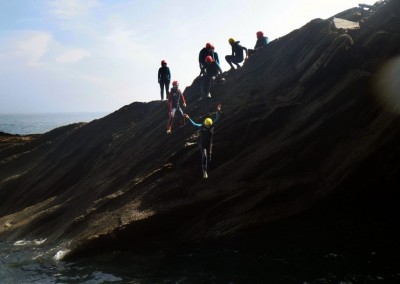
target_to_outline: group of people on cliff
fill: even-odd
[[[164,91],[168,102],[169,109],[168,113],[167,134],[171,134],[173,125],[177,115],[181,118],[181,125],[185,124],[185,119],[189,120],[191,124],[199,129],[200,134],[198,143],[201,154],[202,168],[203,178],[208,178],[207,168],[211,161],[212,147],[212,141],[215,123],[220,119],[221,113],[221,105],[217,106],[216,116],[214,120],[208,117],[201,123],[197,123],[192,120],[189,115],[183,112],[182,108],[187,106],[185,98],[182,92],[179,88],[179,82],[176,80],[172,82],[172,88],[169,89],[171,78],[171,73],[166,61],[162,59],[161,66],[158,71],[158,82],[160,85],[161,100],[164,100]],[[198,61],[199,61],[200,73],[199,77],[201,78],[200,88],[201,98],[206,97],[211,97],[210,91],[215,82],[216,78],[223,73],[221,68],[218,54],[211,43],[207,43],[200,51]],[[246,59],[261,49],[267,46],[268,38],[260,31],[256,33],[257,39],[254,49],[248,49],[240,44],[240,41],[237,41],[233,38],[229,38],[228,42],[231,46],[232,50],[232,55],[226,55],[225,58],[231,68],[230,70],[235,70],[234,65],[236,65],[236,69],[241,67],[241,63]]]

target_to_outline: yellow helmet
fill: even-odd
[[[229,38],[228,42],[231,44],[235,42],[235,39],[231,38]]]
[[[214,123],[213,122],[211,118],[206,118],[204,121],[204,125],[209,126],[210,126]]]

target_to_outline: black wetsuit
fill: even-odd
[[[216,61],[210,63],[206,63],[205,68],[205,75],[202,82],[201,87],[201,96],[203,97],[208,95],[210,91],[211,87],[212,84],[214,80],[213,77],[216,77],[217,75],[222,73],[222,70],[219,65]]]
[[[165,99],[164,98],[164,87],[165,89],[166,96],[168,96],[171,75],[169,67],[165,66],[161,66],[163,67],[159,68],[158,75],[158,81],[160,85],[161,93],[161,100]]]
[[[237,67],[240,67],[239,63],[241,63],[244,59],[243,52],[245,52],[247,57],[247,48],[240,45],[238,40],[231,45],[232,47],[232,55],[227,55],[225,58],[232,70],[234,68],[232,64],[233,63],[237,65]]]
[[[216,117],[214,120],[213,124],[209,127],[207,127],[203,124],[198,124],[194,122],[190,118],[189,120],[192,124],[193,125],[199,128],[200,135],[199,138],[198,143],[201,154],[202,169],[203,175],[206,171],[207,173],[208,166],[211,161],[212,149],[213,137],[215,125],[218,121],[220,118],[220,112],[217,112]]]

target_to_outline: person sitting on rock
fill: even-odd
[[[220,118],[221,112],[221,105],[217,105],[217,112],[214,121],[210,118],[206,118],[202,124],[195,123],[189,116],[188,114],[185,114],[185,118],[189,119],[192,125],[198,128],[200,132],[198,143],[201,154],[202,170],[203,178],[208,178],[208,172],[207,174],[208,167],[211,161],[213,136],[215,124],[217,123]]]
[[[207,56],[205,59],[205,66],[204,71],[205,69],[205,74],[203,77],[201,84],[201,98],[206,97],[204,96],[211,97],[210,91],[212,86],[214,83],[218,74],[222,74],[222,70],[219,65],[211,56]]]
[[[231,70],[235,69],[233,65],[234,63],[237,67],[237,68],[241,67],[239,63],[241,63],[244,59],[243,53],[245,52],[247,59],[248,52],[247,48],[240,45],[240,41],[236,41],[232,38],[231,37],[228,41],[232,48],[232,55],[227,55],[225,58],[231,68]]]
[[[213,56],[212,44],[211,43],[207,43],[205,47],[199,52],[199,56],[198,61],[199,59],[200,72],[200,76],[205,75],[205,70],[204,70],[206,62],[205,63],[205,58],[208,56],[214,57]]]
[[[256,44],[254,48],[255,49],[249,49],[248,52],[249,57],[261,49],[267,46],[268,42],[268,37],[264,36],[263,32],[262,31],[258,31],[256,34],[257,38]]]
[[[179,85],[178,81],[173,81],[171,91],[170,89],[169,98],[169,117],[167,127],[167,132],[169,135],[172,131],[172,127],[174,120],[176,112],[178,112],[182,119],[184,124],[184,117],[182,109],[180,103],[182,99],[183,103],[183,107],[186,107],[186,103],[185,98],[180,89],[179,90]]]
[[[161,100],[164,100],[164,87],[165,89],[165,93],[167,98],[169,91],[170,81],[171,75],[169,67],[167,67],[167,63],[164,59],[163,61],[162,59],[161,64],[162,67],[159,68],[158,75],[158,83],[160,84],[161,94]]]

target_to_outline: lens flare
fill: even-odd
[[[393,112],[400,114],[400,57],[397,57],[387,62],[381,69],[378,74],[375,80],[374,85],[375,92],[378,100],[388,111]]]

